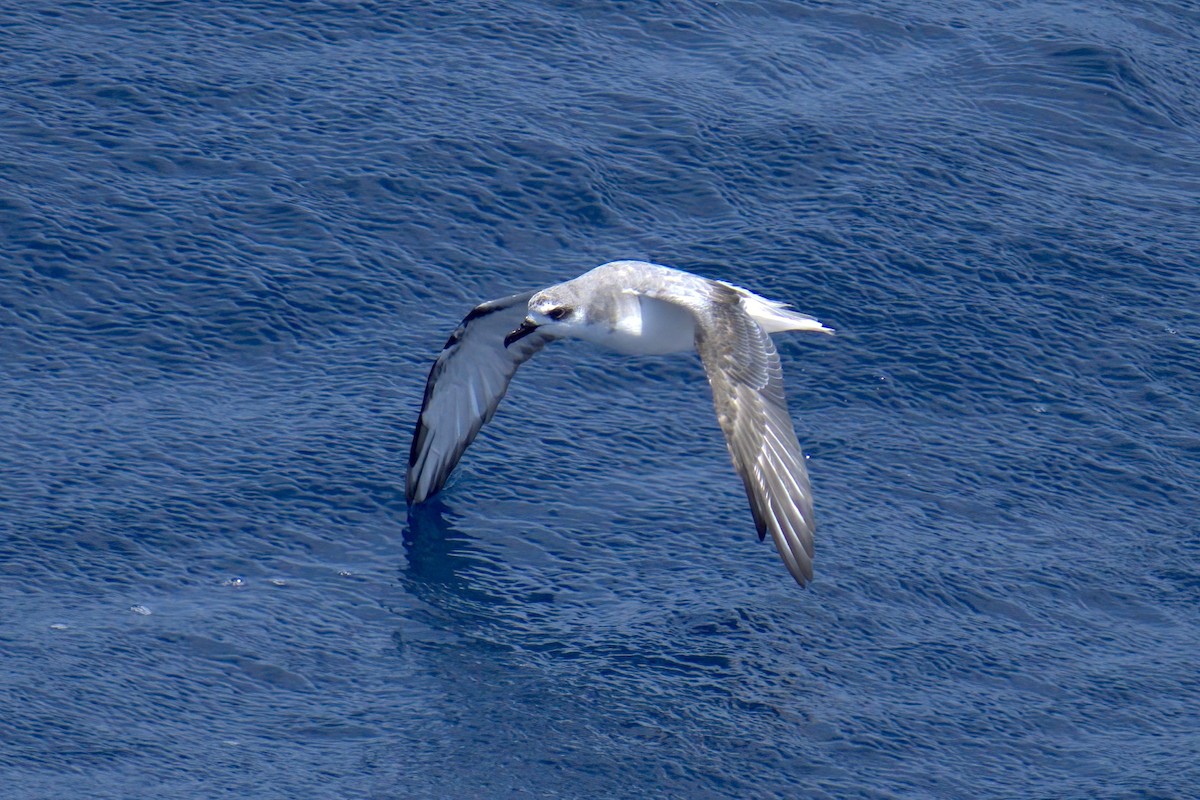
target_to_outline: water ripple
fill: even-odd
[[[475,4],[152,4],[133,1],[13,7],[1,19],[0,105],[0,592],[6,669],[0,679],[0,758],[10,796],[209,796],[232,788],[271,796],[1058,797],[1192,797],[1199,783],[1197,659],[1200,347],[1196,41],[1200,19],[1182,3],[865,3]],[[400,483],[426,369],[449,330],[476,301],[562,279],[612,257],[647,257],[752,287],[832,323],[835,339],[779,338],[794,419],[811,465],[819,523],[816,583],[799,592],[754,530],[695,357],[628,360],[564,342],[532,360],[442,496],[410,517]]]

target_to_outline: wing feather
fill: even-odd
[[[761,541],[769,533],[794,580],[803,586],[812,576],[814,517],[807,469],[786,404],[779,356],[767,332],[741,308],[728,286],[713,282],[714,301],[707,312],[697,314],[696,344],[713,392],[715,409],[736,470],[743,481]]]
[[[439,490],[483,425],[492,418],[518,367],[544,346],[551,337],[536,331],[505,348],[504,337],[524,321],[532,291],[481,304],[471,311],[449,338],[429,373],[421,409],[413,436],[406,482],[406,495],[409,503],[420,503]]]

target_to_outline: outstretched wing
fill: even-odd
[[[527,303],[533,291],[481,304],[471,311],[449,338],[430,371],[411,447],[405,492],[409,503],[420,503],[441,489],[449,475],[482,426],[491,419],[517,368],[553,338],[536,331],[505,348],[504,336],[521,324],[528,312]]]
[[[769,531],[790,573],[802,587],[812,576],[814,522],[811,491],[805,463],[786,404],[780,360],[768,333],[744,311],[730,288],[715,282],[711,285],[715,301],[708,312],[697,314],[696,345],[712,388],[716,413],[736,469],[743,481],[761,541]]]

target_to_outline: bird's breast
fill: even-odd
[[[628,295],[623,298],[618,319],[598,343],[616,351],[633,355],[665,354],[692,350],[694,346],[695,322],[691,313],[677,305],[638,295]]]

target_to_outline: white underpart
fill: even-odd
[[[665,302],[629,291],[621,297],[620,315],[615,325],[591,324],[584,325],[552,324],[547,328],[629,355],[656,355],[690,351],[695,345],[695,318],[689,310],[677,304]],[[739,293],[743,309],[768,333],[787,331],[811,331],[829,333],[833,331],[812,317],[790,310],[786,304],[770,300],[737,286],[726,284]]]
[[[591,326],[595,332],[593,341],[605,347],[630,355],[655,355],[689,351],[694,348],[695,332],[695,318],[686,308],[628,292],[622,299],[622,316],[613,328]]]

